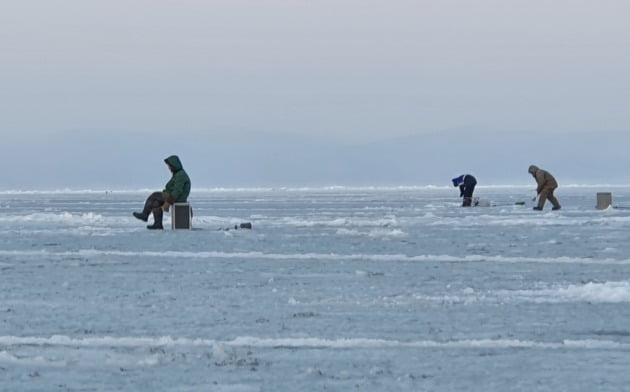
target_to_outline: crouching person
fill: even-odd
[[[541,169],[535,165],[530,165],[528,172],[533,176],[537,183],[538,205],[532,209],[540,211],[543,210],[545,203],[547,199],[551,202],[553,206],[552,210],[557,210],[561,209],[561,205],[553,193],[558,186],[556,179],[548,171]]]
[[[460,197],[463,197],[462,207],[469,207],[472,205],[473,195],[474,189],[477,183],[475,177],[469,174],[465,174],[453,179],[452,180],[454,187],[460,187]]]
[[[147,222],[150,214],[153,214],[154,221],[153,225],[148,225],[147,229],[163,229],[162,219],[164,211],[168,212],[171,204],[178,202],[186,202],[190,192],[191,186],[190,180],[181,163],[180,159],[176,155],[172,155],[164,160],[172,174],[171,178],[165,186],[163,191],[153,193],[147,198],[142,212],[134,212],[133,216],[143,221]]]

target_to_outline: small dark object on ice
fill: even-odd
[[[242,229],[252,229],[252,225],[251,222],[244,222],[246,223],[241,223],[237,225],[234,225],[234,227],[223,228],[219,229],[225,231]]]

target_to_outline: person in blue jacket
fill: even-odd
[[[469,174],[465,174],[453,179],[452,180],[454,187],[460,187],[460,197],[463,197],[463,207],[469,207],[472,205],[474,189],[477,183],[475,177]]]

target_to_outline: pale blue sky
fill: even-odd
[[[83,146],[71,143],[71,133],[127,134],[130,141],[146,137],[164,140],[139,159],[171,152],[170,136],[177,134],[201,144],[221,143],[222,138],[235,137],[246,143],[251,135],[289,136],[327,144],[363,144],[409,135],[450,132],[454,137],[471,130],[500,132],[508,143],[512,135],[534,132],[543,134],[611,131],[630,134],[630,1],[495,0],[385,1],[363,0],[271,1],[108,0],[21,0],[0,5],[0,131],[11,153],[22,159],[39,159],[29,147],[40,140],[56,160]],[[116,152],[93,147],[92,156],[110,156]],[[37,184],[33,173],[24,176]]]

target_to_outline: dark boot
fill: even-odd
[[[157,208],[152,209],[154,220],[154,224],[152,225],[147,226],[147,229],[154,230],[158,229],[159,230],[163,229],[162,221],[163,215],[163,211],[161,207]]]
[[[533,207],[533,210],[540,211],[544,210],[543,209],[542,207]]]
[[[470,207],[472,204],[472,198],[465,197],[463,201],[462,207]]]
[[[148,215],[144,215],[143,213],[137,212],[133,212],[133,216],[142,221],[147,222],[148,220]]]

